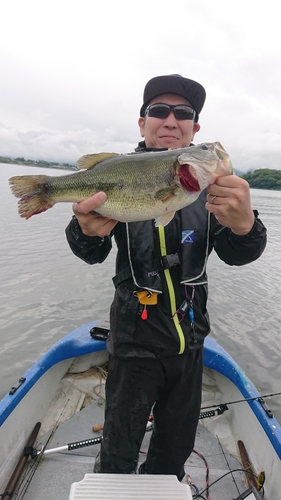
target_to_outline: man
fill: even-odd
[[[158,474],[175,474],[180,481],[184,476],[184,464],[193,448],[200,410],[202,374],[203,342],[210,329],[207,309],[207,284],[206,265],[208,256],[214,248],[220,258],[229,265],[242,265],[257,259],[262,253],[266,244],[266,229],[251,208],[249,184],[240,178],[233,175],[220,177],[191,205],[177,212],[173,220],[164,228],[155,228],[153,221],[124,224],[92,213],[106,198],[105,193],[98,193],[83,202],[73,205],[74,217],[65,231],[72,250],[77,256],[90,264],[104,261],[111,249],[111,236],[117,242],[116,275],[113,279],[116,290],[110,313],[110,331],[107,343],[109,354],[109,367],[106,389],[105,421],[99,462],[94,470],[107,473],[131,473],[135,471],[139,451],[150,412],[154,414],[154,427],[146,460],[139,469],[139,473]],[[139,152],[189,146],[200,128],[198,117],[205,102],[205,90],[199,83],[178,75],[153,77],[146,85],[139,120],[140,133],[144,139],[135,151]],[[191,237],[183,238],[188,233]]]

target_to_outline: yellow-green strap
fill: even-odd
[[[178,314],[175,312],[177,311],[176,304],[175,292],[171,276],[169,269],[164,269],[164,273],[166,280],[169,294],[172,317],[176,329],[179,336],[180,345],[179,354],[183,354],[185,347],[185,340],[183,332],[181,326],[179,322]],[[161,257],[167,255],[164,226],[158,226],[159,233],[160,247]]]

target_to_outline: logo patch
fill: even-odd
[[[155,271],[151,271],[147,273],[148,277],[150,277],[157,276],[159,279],[159,275],[158,270],[153,270]]]
[[[181,232],[183,233],[182,234],[181,243],[193,243],[194,241],[194,237],[195,235],[194,230],[185,230]]]

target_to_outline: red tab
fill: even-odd
[[[148,309],[144,308],[141,314],[141,319],[143,320],[147,320],[148,316],[147,310]]]

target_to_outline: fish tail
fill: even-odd
[[[20,198],[18,205],[18,213],[23,218],[28,219],[34,215],[45,211],[52,207],[55,203],[55,201],[50,199],[48,195],[48,191],[50,187],[50,178],[45,175],[40,175],[36,176],[30,175],[32,176],[15,176],[9,179],[10,188],[15,197]]]

